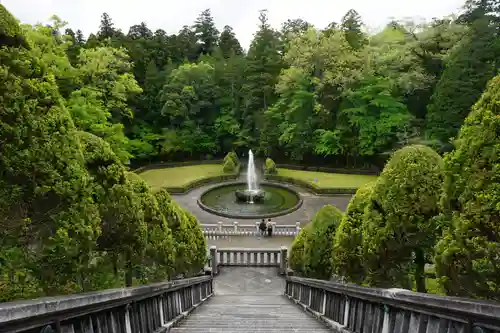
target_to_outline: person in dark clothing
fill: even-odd
[[[260,234],[263,235],[265,235],[266,230],[266,226],[265,219],[262,219],[262,220],[259,225]]]
[[[267,232],[269,237],[271,237],[272,236],[273,228],[271,221],[271,219],[268,219],[267,226]]]

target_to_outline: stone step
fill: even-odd
[[[319,321],[311,317],[284,296],[280,295],[215,295],[205,304],[197,309],[170,332],[178,333],[215,332],[255,332],[259,333],[292,332],[316,333],[331,332]]]

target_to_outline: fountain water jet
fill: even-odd
[[[260,201],[264,199],[265,193],[264,191],[258,188],[257,179],[257,175],[256,173],[253,152],[249,149],[249,156],[247,168],[247,190],[239,190],[235,191],[235,196],[239,201],[243,201],[248,203],[252,203]]]

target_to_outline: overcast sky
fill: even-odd
[[[102,13],[107,12],[117,27],[127,33],[130,26],[145,21],[151,30],[163,29],[168,33],[176,33],[184,25],[191,25],[201,11],[210,7],[219,31],[226,25],[232,26],[243,47],[247,48],[257,27],[259,9],[268,9],[270,24],[277,29],[286,19],[301,18],[321,29],[333,21],[339,22],[346,11],[352,8],[358,12],[370,30],[376,30],[383,26],[392,18],[400,19],[411,17],[426,19],[444,16],[458,12],[465,0],[377,0],[248,0],[83,0],[0,0],[21,22],[33,24],[40,22],[45,23],[52,14],[56,14],[69,23],[70,28],[82,30],[85,35],[97,31]]]

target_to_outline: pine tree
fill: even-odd
[[[211,14],[210,9],[205,9],[199,16],[195,22],[193,28],[199,43],[200,43],[199,50],[199,54],[204,54],[209,55],[213,54],[216,47],[219,35],[219,32],[215,26],[214,20]]]
[[[101,17],[100,29],[97,35],[97,38],[101,41],[105,40],[105,39],[113,37],[116,33],[116,29],[114,27],[114,23],[113,23],[111,18],[110,17],[107,13],[103,13]]]
[[[228,58],[232,55],[239,56],[243,54],[243,50],[240,44],[233,31],[232,27],[226,25],[223,30],[219,38],[219,47],[224,57]]]
[[[345,35],[345,37],[349,44],[355,49],[360,49],[367,42],[367,38],[361,29],[363,24],[360,16],[354,9],[350,9],[344,16],[342,19],[341,28]]]

